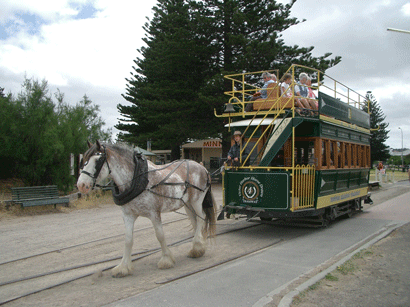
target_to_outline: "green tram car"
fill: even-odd
[[[370,116],[365,110],[369,110],[368,100],[356,92],[317,70],[298,65],[292,65],[287,72],[291,74],[294,81],[301,71],[306,73],[316,81],[310,88],[316,93],[317,111],[303,111],[295,106],[295,101],[302,97],[284,97],[281,93],[278,80],[267,87],[267,98],[249,101],[249,97],[261,89],[254,85],[256,80],[260,80],[261,72],[245,73],[225,76],[232,84],[232,90],[224,93],[230,96],[223,112],[214,116],[226,118],[226,126],[232,135],[237,130],[242,131],[242,146],[239,166],[225,165],[222,175],[224,211],[228,214],[246,214],[248,219],[258,218],[263,221],[288,221],[322,226],[341,215],[350,215],[356,211],[361,211],[363,201],[371,203],[368,185],[371,165],[370,154]],[[248,148],[249,155],[244,159],[244,148]],[[296,82],[292,81],[290,85],[293,94]],[[278,71],[267,71],[277,76]]]

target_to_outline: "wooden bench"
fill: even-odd
[[[277,83],[270,83],[267,88],[267,98],[265,99],[261,98],[254,101],[253,104],[253,109],[254,111],[261,110],[269,110],[272,106],[272,105],[276,103],[275,108],[272,110],[276,109],[280,109],[284,108],[288,109],[292,108],[293,98],[284,97],[280,97],[280,88]]]
[[[378,181],[369,181],[368,185],[370,189],[371,190],[375,190],[379,189],[380,185],[380,182]]]
[[[53,185],[48,186],[22,187],[11,188],[12,194],[12,202],[19,204],[23,207],[35,206],[40,205],[48,205],[53,204],[56,209],[56,204],[64,204],[67,206],[69,202],[69,198],[65,197],[59,197],[57,186]]]

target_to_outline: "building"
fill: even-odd
[[[221,139],[217,138],[218,139],[209,139],[201,140],[189,143],[182,145],[182,159],[190,159],[198,162],[202,162],[207,169],[211,170],[219,168],[219,161],[222,156],[222,143]]]

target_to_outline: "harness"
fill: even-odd
[[[130,181],[131,186],[123,192],[121,194],[118,187],[115,183],[112,185],[108,184],[103,186],[96,184],[96,180],[98,177],[105,162],[111,174],[111,170],[108,163],[104,145],[104,151],[97,154],[101,156],[96,162],[95,168],[96,170],[95,175],[83,170],[80,172],[85,174],[93,179],[93,190],[95,187],[104,188],[111,188],[114,201],[116,205],[122,206],[129,202],[141,194],[142,192],[147,191],[158,196],[182,201],[186,205],[185,201],[182,199],[190,187],[191,187],[203,192],[211,185],[208,174],[206,187],[202,189],[190,183],[189,178],[189,160],[181,160],[175,161],[162,168],[149,171],[148,168],[148,164],[146,158],[139,153],[135,152],[134,155],[134,165],[135,163],[133,179]],[[162,194],[156,191],[157,188],[164,185],[173,186],[186,186],[181,197],[175,197]],[[147,186],[149,182],[148,177],[149,173],[167,169],[173,165],[175,166],[173,170],[164,177],[159,183],[155,184],[148,189]],[[166,182],[185,162],[186,164],[187,175],[184,182]]]
[[[134,161],[135,165],[133,178],[131,181],[131,187],[120,194],[118,187],[114,182],[114,186],[112,186],[112,193],[115,204],[120,206],[124,205],[132,200],[142,193],[146,188],[149,182],[148,177],[148,167],[147,160],[139,153],[134,153]]]
[[[100,157],[96,162],[96,166],[95,164],[96,173],[92,174],[84,170],[81,171],[82,174],[86,174],[87,175],[93,179],[93,183],[92,188],[93,190],[95,186],[100,187],[102,186],[96,184],[96,180],[98,177],[104,164],[105,163],[106,163],[109,170],[109,173],[111,173],[111,170],[108,163],[106,156],[105,148],[103,145],[104,151],[100,153],[98,153],[96,154],[101,156]]]

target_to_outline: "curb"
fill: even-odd
[[[278,307],[289,307],[292,302],[294,297],[300,293],[316,283],[322,279],[327,275],[349,260],[357,253],[364,249],[368,248],[389,235],[395,230],[399,228],[408,223],[409,222],[402,222],[397,224],[390,224],[385,227],[386,229],[382,231],[382,233],[378,235],[374,238],[360,246],[338,261],[326,269],[311,278],[302,284],[298,286],[292,291],[286,294],[281,300],[278,305]],[[274,291],[276,293],[269,294],[270,300],[265,299],[261,306],[268,304],[272,299],[273,295],[280,292]],[[373,234],[361,241],[364,242],[374,235]],[[299,276],[296,280],[300,278],[304,275]],[[356,244],[362,244],[360,242]]]

